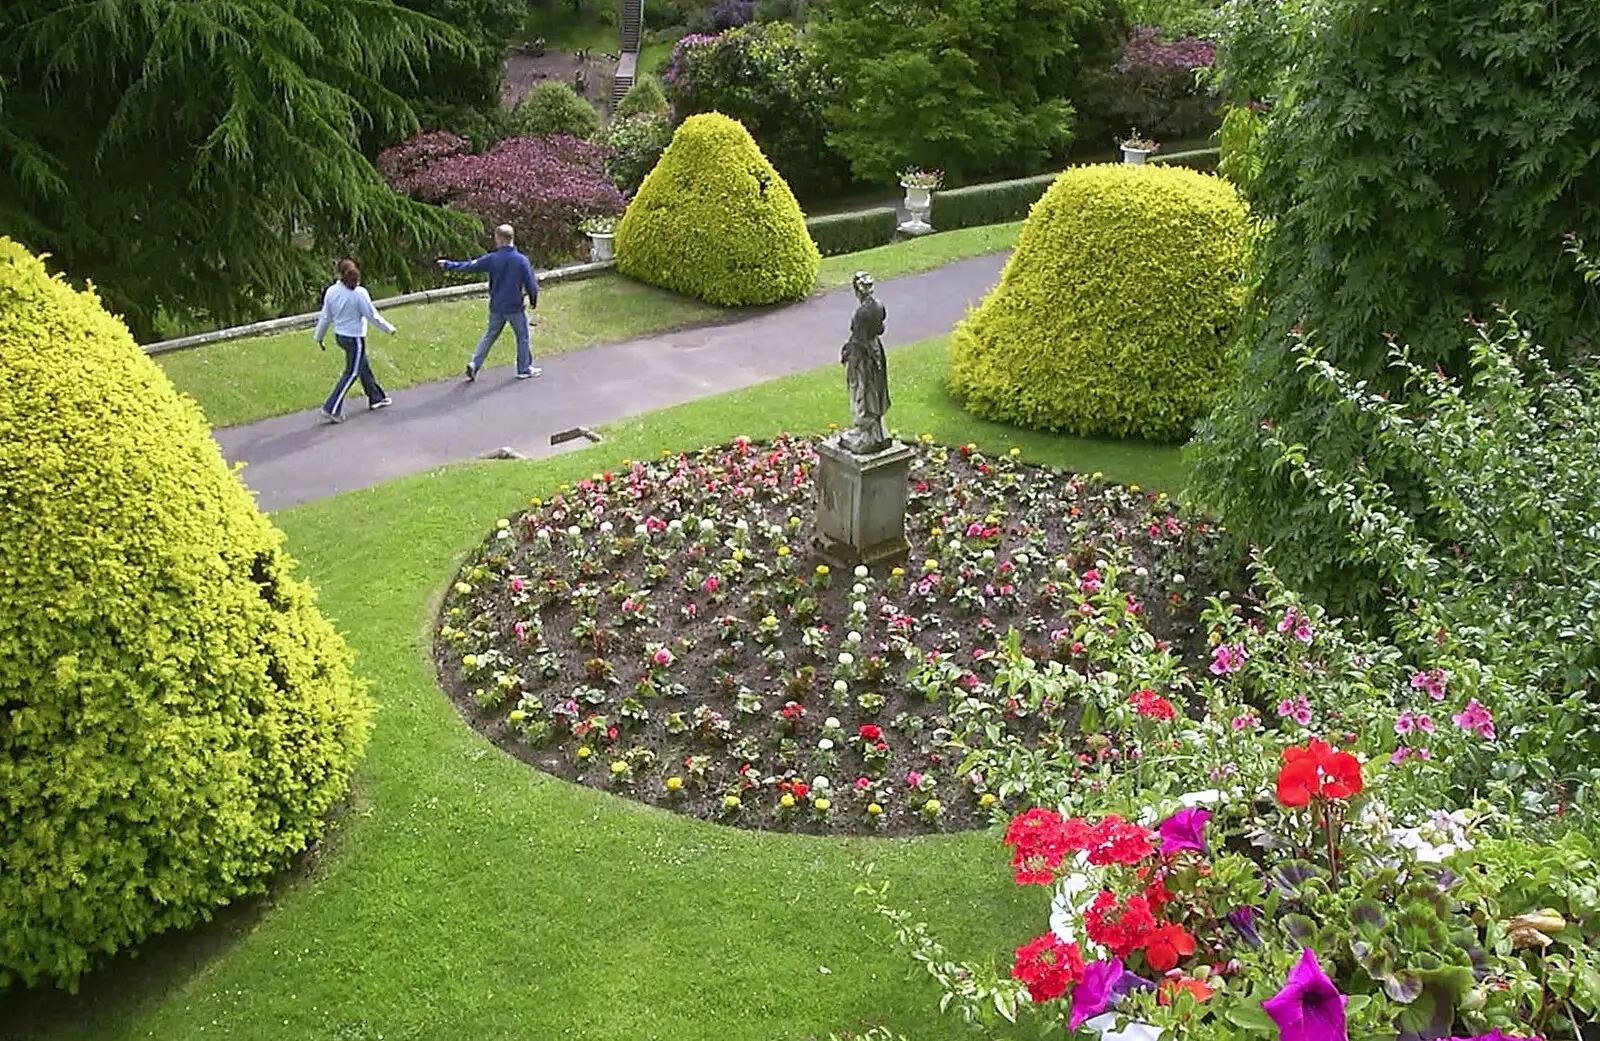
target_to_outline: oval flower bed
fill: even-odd
[[[1196,662],[1209,660],[1195,610],[1216,554],[1214,533],[1182,516],[1169,498],[979,452],[921,442],[916,447],[906,529],[912,549],[904,566],[839,573],[814,560],[809,550],[814,442],[786,436],[632,463],[583,481],[505,521],[462,570],[446,598],[436,651],[442,681],[469,719],[496,743],[548,772],[682,812],[741,826],[812,831],[905,833],[983,825],[1005,799],[962,759],[1001,733],[1056,750],[1077,735],[1077,708],[996,687],[1002,647],[1014,637],[1028,656],[1083,670],[1095,644],[1134,630]],[[1102,743],[1083,747],[1085,759],[1119,754]]]

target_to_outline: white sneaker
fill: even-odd
[[[343,416],[339,414],[321,410],[321,414],[326,422],[333,424],[340,424],[345,421]]]
[[[518,372],[515,379],[522,380],[536,378],[542,375],[542,369],[536,367],[524,372]]]

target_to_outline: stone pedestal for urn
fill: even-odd
[[[815,549],[821,557],[834,567],[874,566],[903,560],[910,546],[905,535],[905,517],[908,499],[910,466],[914,453],[909,447],[894,441],[885,449],[866,455],[855,455],[831,438],[818,444],[819,461],[814,476],[817,499]]]

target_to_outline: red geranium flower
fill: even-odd
[[[859,727],[858,734],[862,739],[875,742],[881,739],[882,735],[881,728],[875,724],[864,724]]]
[[[1016,949],[1012,975],[1026,984],[1031,999],[1036,1002],[1048,1001],[1060,997],[1082,977],[1085,964],[1077,943],[1063,943],[1052,933],[1046,933]]]
[[[1139,690],[1130,696],[1130,702],[1139,715],[1161,721],[1175,719],[1176,711],[1171,702],[1147,687]]]
[[[1196,949],[1194,937],[1179,925],[1167,924],[1157,928],[1147,937],[1143,952],[1146,962],[1152,970],[1164,973],[1175,967],[1181,958],[1192,955]]]
[[[1283,762],[1277,775],[1276,794],[1279,802],[1288,808],[1307,805],[1313,797],[1345,799],[1362,792],[1363,786],[1360,764],[1351,753],[1332,749],[1326,742],[1313,738],[1303,746],[1289,746],[1282,751]]]
[[[1156,921],[1145,898],[1137,895],[1129,898],[1124,907],[1113,892],[1101,889],[1084,914],[1085,931],[1090,940],[1104,947],[1115,956],[1121,958],[1144,946],[1148,938],[1156,927]]]
[[[1192,995],[1197,1003],[1206,1001],[1215,992],[1205,981],[1191,977],[1164,978],[1160,983],[1157,997],[1160,1004],[1169,1006],[1179,991],[1185,991]]]

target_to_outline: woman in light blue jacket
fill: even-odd
[[[378,383],[370,367],[366,349],[367,324],[369,320],[392,335],[397,329],[377,312],[366,289],[360,286],[360,272],[353,262],[341,261],[339,279],[327,288],[313,338],[321,348],[328,328],[332,326],[336,340],[345,353],[345,365],[342,375],[322,408],[322,414],[331,423],[341,423],[344,398],[358,377],[368,401],[368,410],[377,410],[393,403]]]

